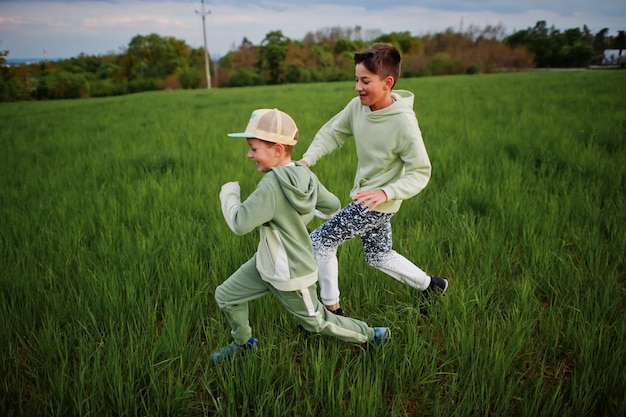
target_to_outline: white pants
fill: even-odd
[[[393,214],[365,210],[354,203],[350,203],[338,213],[311,233],[314,252],[319,271],[320,297],[323,304],[332,305],[339,302],[337,249],[344,242],[358,235],[362,241],[365,259],[368,264],[401,282],[420,290],[426,289],[430,283],[430,277],[422,270],[406,258],[392,249],[392,233],[390,220]]]

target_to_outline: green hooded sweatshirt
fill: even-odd
[[[223,186],[220,193],[222,212],[229,227],[236,235],[245,235],[260,226],[260,241],[256,255],[256,268],[263,279],[281,291],[292,291],[306,288],[317,282],[317,267],[313,254],[312,245],[306,225],[314,218],[316,210],[328,216],[337,212],[341,207],[339,199],[325,188],[307,167],[296,163],[292,163],[285,166],[271,168],[264,176],[253,193],[242,203],[239,184],[235,182],[228,183]]]
[[[376,212],[394,213],[398,211],[403,201],[416,195],[428,184],[431,173],[431,165],[413,108],[414,96],[411,92],[404,90],[394,90],[391,95],[395,102],[384,109],[373,111],[367,106],[362,105],[358,96],[351,100],[341,111],[322,126],[302,158],[312,166],[322,157],[329,154],[343,145],[350,136],[354,137],[358,161],[353,187],[350,193],[351,197],[361,190],[372,190],[383,189],[389,200],[377,207]]]

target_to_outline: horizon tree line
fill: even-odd
[[[456,31],[451,28],[439,33],[413,36],[407,31],[384,34],[379,30],[365,30],[361,27],[330,27],[307,33],[302,40],[291,40],[279,30],[269,31],[258,46],[244,37],[240,45],[218,59],[211,59],[214,87],[229,87],[299,83],[343,81],[354,79],[352,53],[374,42],[392,43],[403,54],[402,77],[411,77],[488,73],[536,68],[570,68],[601,64],[607,49],[626,49],[624,30],[612,36],[606,27],[594,34],[586,27],[560,30],[539,20],[534,26],[507,35],[502,25],[474,26]],[[6,65],[7,51],[0,51],[0,102],[113,96],[151,90],[204,88],[204,48],[191,48],[185,41],[152,33],[148,35],[136,35],[119,54],[111,53],[99,56],[82,54],[69,59],[11,66]]]

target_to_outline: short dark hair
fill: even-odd
[[[400,53],[393,45],[382,43],[375,43],[367,48],[357,52],[354,55],[354,59],[355,65],[362,63],[368,70],[382,78],[389,76],[392,76],[394,80],[394,86],[400,75],[401,57]]]

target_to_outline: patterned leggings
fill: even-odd
[[[407,259],[392,249],[392,232],[390,220],[393,214],[369,211],[352,202],[334,216],[311,233],[311,237],[316,261],[319,269],[320,296],[324,305],[332,305],[339,302],[337,249],[343,242],[357,236],[361,238],[366,262],[371,266],[378,269],[399,281],[421,290],[426,289],[430,283],[430,277],[422,270]]]

